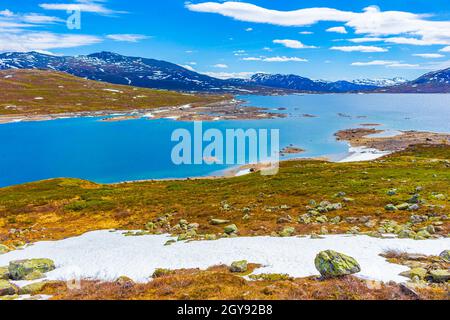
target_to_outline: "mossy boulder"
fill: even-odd
[[[428,271],[424,268],[418,267],[402,273],[400,275],[407,277],[411,279],[418,278],[423,281],[426,277],[428,273]]]
[[[9,272],[8,267],[0,267],[0,280],[8,280],[9,278]]]
[[[282,237],[288,237],[292,236],[295,232],[295,228],[291,227],[287,227],[285,228],[278,234]]]
[[[8,281],[6,280],[0,280],[0,296],[14,295],[17,294],[18,290],[17,286],[16,286]]]
[[[450,264],[450,250],[446,250],[444,251],[439,255],[441,259],[445,261],[445,262],[449,262]]]
[[[43,277],[43,273],[51,271],[55,269],[55,265],[53,261],[49,259],[30,259],[28,260],[19,260],[10,262],[8,269],[9,271],[10,278],[14,280],[35,280]]]
[[[115,284],[116,284],[122,287],[131,287],[135,285],[135,282],[130,278],[126,276],[122,276],[117,279],[116,278]]]
[[[353,258],[344,254],[331,250],[326,250],[328,251],[323,251],[318,254],[315,259],[315,266],[316,268],[324,278],[331,278],[354,274],[360,272],[361,270],[360,266],[357,261]]]
[[[389,204],[385,206],[385,210],[388,211],[397,211],[398,209],[395,205],[391,204]]]
[[[232,263],[230,267],[230,271],[234,273],[242,273],[247,271],[248,269],[248,263],[246,260],[242,260],[240,261],[236,261]]]
[[[158,268],[153,272],[152,277],[153,278],[157,278],[169,275],[173,273],[173,271],[168,269]]]
[[[430,271],[430,276],[432,281],[438,283],[450,281],[450,270],[440,269],[438,270],[434,270]]]
[[[237,233],[238,231],[238,230],[237,226],[234,224],[230,225],[229,225],[225,227],[224,226],[224,231],[225,233],[230,235],[231,234]]]
[[[0,254],[4,254],[10,251],[10,248],[4,245],[0,244]]]
[[[19,289],[19,294],[22,295],[35,295],[40,293],[48,282],[44,282],[38,282],[27,285]]]

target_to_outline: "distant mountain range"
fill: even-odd
[[[110,52],[102,52],[84,56],[55,56],[34,52],[27,53],[6,53],[0,54],[0,70],[9,69],[38,69],[59,71],[87,79],[107,82],[115,84],[130,85],[140,87],[184,91],[246,93],[261,93],[294,91],[299,92],[333,93],[356,92],[389,92],[394,93],[433,92],[450,92],[450,69],[429,73],[413,81],[408,81],[402,78],[386,79],[366,79],[351,81],[339,81],[331,82],[320,80],[314,80],[296,75],[266,74],[259,73],[254,75],[249,79],[218,79],[186,69],[176,64],[159,60],[136,57],[129,57]]]

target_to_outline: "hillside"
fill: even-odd
[[[448,69],[440,70],[428,73],[420,77],[415,80],[399,85],[377,90],[378,92],[395,93],[450,93],[450,68],[446,68]]]
[[[64,73],[54,71],[12,69],[0,71],[0,115],[33,115],[52,114],[72,112],[110,110],[124,111],[138,109],[147,109],[168,106],[172,106],[196,103],[201,104],[223,100],[225,96],[190,95],[174,92],[148,89],[122,85],[115,85],[102,82],[87,80]]]

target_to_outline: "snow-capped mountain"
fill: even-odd
[[[398,85],[408,82],[408,80],[400,77],[390,78],[368,79],[359,79],[351,81],[351,82],[355,84],[362,85],[380,87],[386,87]]]
[[[407,93],[450,93],[450,68],[447,69],[431,72],[424,75],[415,80],[407,82],[403,84],[397,86],[385,88],[379,91],[384,92]]]
[[[35,52],[28,53],[10,53],[0,54],[0,69],[20,68],[21,69],[49,69],[68,73],[83,78],[119,84],[160,89],[191,91],[234,91],[236,88],[225,81],[194,72],[172,63],[158,60],[135,57],[129,57],[109,52],[102,52],[84,56],[53,56]]]
[[[249,79],[244,81],[245,83],[263,86],[280,88],[300,91],[323,92],[346,92],[368,90],[378,88],[378,86],[353,83],[348,81],[341,81],[331,82],[320,80],[314,80],[296,75],[290,74],[290,75],[257,73]]]

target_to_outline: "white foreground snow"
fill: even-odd
[[[113,280],[123,275],[127,276],[139,282],[147,282],[156,268],[178,269],[183,268],[198,268],[205,269],[211,266],[221,264],[230,264],[234,261],[244,259],[250,262],[262,264],[262,268],[256,270],[255,274],[266,273],[286,273],[294,277],[303,277],[319,274],[314,266],[314,258],[319,251],[331,249],[352,256],[360,263],[362,271],[357,275],[363,279],[403,282],[407,279],[398,275],[403,271],[407,271],[407,267],[388,263],[379,254],[389,249],[431,255],[437,255],[444,250],[450,248],[450,239],[445,239],[418,241],[407,239],[379,239],[366,236],[334,235],[328,236],[323,239],[315,239],[295,237],[286,238],[270,237],[248,237],[230,238],[213,241],[178,242],[169,246],[163,245],[171,237],[164,235],[157,235],[126,237],[120,232],[113,232],[105,230],[87,233],[81,236],[53,242],[40,242],[24,249],[0,255],[0,266],[6,266],[12,260],[35,258],[49,258],[55,261],[57,269],[47,274],[49,280],[95,279],[102,280]]]
[[[392,152],[385,151],[381,151],[376,149],[364,147],[350,147],[349,150],[349,155],[345,157],[345,158],[338,161],[342,163],[347,162],[353,162],[368,161],[375,160],[382,157],[390,154]]]

